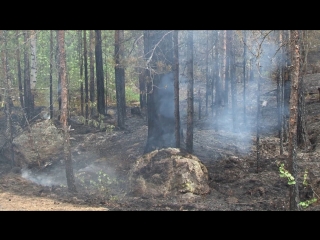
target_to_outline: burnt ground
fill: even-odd
[[[256,127],[255,123],[256,115],[256,83],[247,89],[247,125],[243,123],[241,103],[242,99],[241,89],[239,92],[237,121],[239,128],[237,133],[232,133],[231,108],[226,111],[221,109],[219,113],[218,131],[214,130],[216,122],[215,114],[211,115],[211,109],[208,115],[198,119],[198,105],[195,103],[194,153],[204,164],[208,168],[211,193],[203,196],[191,196],[187,194],[179,196],[165,196],[155,199],[130,196],[127,192],[127,185],[128,173],[135,160],[142,155],[147,137],[147,127],[144,115],[131,115],[129,107],[127,113],[126,130],[119,130],[110,128],[105,131],[100,131],[92,127],[85,126],[73,118],[71,136],[73,164],[78,193],[72,194],[67,191],[64,166],[62,160],[37,169],[26,169],[11,168],[10,163],[2,157],[0,163],[0,210],[92,210],[96,211],[117,210],[129,211],[133,210],[164,211],[195,210],[193,211],[216,210],[226,211],[231,210],[288,210],[289,187],[285,178],[280,178],[278,167],[280,163],[286,163],[287,151],[282,157],[279,152],[279,139],[277,135],[276,99],[269,92],[275,88],[266,81],[264,87],[264,95],[261,100],[269,101],[267,106],[263,107],[261,117],[261,158],[259,164],[259,172],[257,172],[256,149],[255,141]],[[320,176],[319,165],[320,141],[318,137],[320,129],[320,103],[316,92],[306,95],[307,121],[310,143],[309,150],[298,150],[299,183],[301,200],[305,201],[314,197],[319,198],[320,190]],[[309,186],[305,187],[302,184],[305,169],[309,170],[308,177]],[[319,201],[302,210],[320,210]],[[320,78],[316,73],[307,77],[310,81],[317,82]],[[183,93],[181,105],[183,119],[186,105]],[[196,85],[196,88],[204,89],[202,85]],[[111,123],[116,116],[110,116]],[[5,121],[2,114],[1,123]],[[187,123],[183,120],[184,129]],[[205,112],[202,106],[203,116]]]

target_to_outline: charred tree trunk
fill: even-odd
[[[287,44],[286,43],[285,54],[285,65],[283,73],[283,90],[284,106],[283,110],[284,114],[283,123],[284,128],[283,133],[283,138],[284,142],[288,142],[288,130],[289,132],[288,122],[290,111],[289,112],[290,98],[291,94],[290,93],[291,89],[290,88],[291,81],[290,68],[291,64],[291,60],[290,51],[291,53],[290,44],[290,31],[288,30],[284,30],[284,35],[283,33],[284,40]]]
[[[51,29],[50,32],[50,62],[49,85],[49,103],[50,119],[53,119],[53,87],[52,83],[53,65],[53,33]]]
[[[261,113],[260,108],[261,104],[260,103],[261,77],[261,69],[260,62],[258,62],[258,75],[259,75],[257,79],[257,108],[256,125],[256,143],[257,159],[256,157],[257,167],[256,172],[258,173],[260,169],[260,111]]]
[[[193,153],[193,128],[194,106],[194,91],[193,93],[194,88],[193,67],[193,31],[188,31],[187,48],[187,76],[188,80],[187,95],[187,123],[186,144],[186,148],[187,152],[192,153]]]
[[[179,55],[178,36],[178,30],[174,30],[173,34],[174,54],[174,100],[175,108],[174,106],[175,124],[175,132],[176,148],[180,148],[180,140],[181,142],[180,135],[180,119],[179,100]]]
[[[298,109],[298,93],[299,81],[300,61],[299,30],[290,30],[291,39],[290,37],[292,56],[291,84],[290,105],[289,132],[288,145],[288,167],[289,171],[297,181],[297,165],[296,161],[297,133]],[[290,210],[299,210],[299,196],[298,183],[290,185]]]
[[[95,86],[94,77],[95,76],[94,69],[94,52],[95,47],[94,32],[93,30],[90,30],[89,37],[90,40],[89,41],[90,46],[89,51],[89,57],[90,61],[89,65],[90,73],[90,87],[89,85],[90,91],[90,112],[91,118],[94,114],[94,109],[95,97],[95,93],[94,84]]]
[[[88,124],[89,114],[89,94],[88,77],[88,65],[87,60],[88,62],[87,49],[87,45],[86,30],[83,30],[83,37],[84,55],[84,60],[85,84],[85,123]]]
[[[123,67],[121,63],[123,55],[123,30],[115,30],[115,79],[116,89],[117,111],[117,124],[119,128],[124,129],[125,127],[125,113],[126,109],[125,98],[125,72]]]
[[[18,80],[19,94],[20,104],[21,108],[24,108],[23,93],[22,82],[21,69],[21,65],[20,60],[21,62],[20,56],[20,52],[19,35],[19,31],[16,31],[16,42],[17,48],[16,52],[17,60],[17,66]]]
[[[60,72],[59,70],[61,81],[61,115],[60,120],[63,127],[65,144],[64,145],[65,164],[66,170],[66,174],[68,189],[71,192],[76,192],[76,189],[74,176],[71,156],[70,135],[67,121],[68,115],[68,86],[66,76],[66,57],[64,44],[65,34],[64,30],[58,30],[58,38],[60,62]]]
[[[97,92],[97,109],[100,114],[105,115],[106,113],[106,101],[104,93],[104,79],[103,66],[102,49],[101,30],[95,30],[96,36],[95,56],[96,60],[96,64]]]
[[[145,153],[161,148],[171,147],[175,147],[175,134],[174,136],[175,129],[174,106],[174,75],[171,69],[173,69],[173,50],[172,31],[162,30],[146,30],[144,33],[144,50],[146,62],[148,69],[148,84],[147,100],[148,116],[148,134],[147,143],[145,149]]]
[[[283,124],[284,114],[283,109],[284,111],[283,84],[283,66],[282,68],[283,62],[283,49],[282,46],[279,50],[277,58],[278,65],[277,70],[277,98],[278,118],[278,129],[279,129],[278,133],[280,140],[280,155],[284,154],[283,153],[283,134],[284,128]],[[278,38],[279,44],[281,47],[283,43],[282,36],[282,32],[280,29],[278,32]]]
[[[298,146],[302,149],[307,149],[310,145],[307,128],[305,116],[306,116],[305,103],[305,91],[304,78],[306,71],[306,63],[307,55],[304,43],[305,39],[305,30],[299,30],[300,32],[300,38],[299,45],[301,54],[300,57],[299,83],[298,98],[298,112],[297,133],[297,142]]]
[[[205,115],[208,116],[208,104],[210,92],[209,81],[209,71],[208,66],[209,50],[209,35],[208,37],[209,32],[207,29],[206,34],[206,53],[205,60],[206,76],[205,74],[206,80],[206,97],[205,101],[206,106]]]
[[[56,60],[58,76],[58,87],[57,91],[58,95],[58,105],[59,111],[58,120],[60,120],[61,112],[61,78],[60,69],[61,71],[60,64],[60,56],[59,41],[58,30],[56,30],[56,38],[57,42],[56,55]]]
[[[5,95],[4,93],[5,102],[6,124],[7,124],[6,129],[6,137],[8,141],[9,144],[11,165],[13,167],[15,164],[14,156],[13,143],[13,132],[11,116],[11,109],[13,105],[12,103],[11,94],[11,80],[9,76],[9,69],[7,57],[8,54],[7,49],[7,31],[1,29],[0,34],[0,39],[4,46],[4,50],[2,52],[2,57],[1,55],[2,60],[4,77],[3,81],[5,88]]]
[[[79,56],[79,60],[80,78],[80,102],[81,116],[84,116],[84,99],[83,90],[84,92],[83,85],[83,59],[82,40],[82,30],[79,30],[78,33],[78,42],[79,46],[78,50]]]
[[[147,97],[146,93],[147,89],[146,82],[146,70],[144,69],[140,71],[139,78],[139,82],[140,98],[140,107],[141,109],[145,109],[147,106]]]

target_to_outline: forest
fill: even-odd
[[[0,210],[5,211],[289,211],[320,211],[319,197],[320,191],[320,137],[320,31],[312,30],[0,30]]]

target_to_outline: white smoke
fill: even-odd
[[[26,179],[32,182],[42,186],[46,186],[63,185],[65,186],[66,185],[66,181],[61,180],[63,179],[56,180],[58,179],[55,179],[54,175],[52,175],[50,176],[44,173],[34,173],[30,170],[26,169],[22,169],[22,173],[21,176]]]

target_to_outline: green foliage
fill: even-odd
[[[299,203],[300,206],[304,208],[306,208],[313,203],[314,203],[318,200],[316,198],[312,198],[312,199],[302,202]]]
[[[288,184],[291,185],[296,184],[296,181],[295,181],[293,176],[284,168],[284,164],[282,163],[279,167],[280,177],[286,177],[288,180]],[[312,199],[301,202],[299,204],[301,207],[306,208],[312,204],[313,203],[317,201],[317,198],[312,198]],[[305,170],[303,178],[303,184],[304,186],[308,186],[309,185],[307,181],[308,173],[308,172],[309,171]]]
[[[279,167],[280,177],[286,177],[288,180],[288,185],[292,185],[297,183],[296,182],[293,176],[284,168],[284,164],[281,164]]]
[[[136,90],[135,92],[135,89],[128,87],[126,89],[126,100],[127,104],[132,102],[136,102],[139,101],[140,97],[139,92],[138,94]]]
[[[114,125],[106,125],[106,133],[112,133],[115,127]]]

